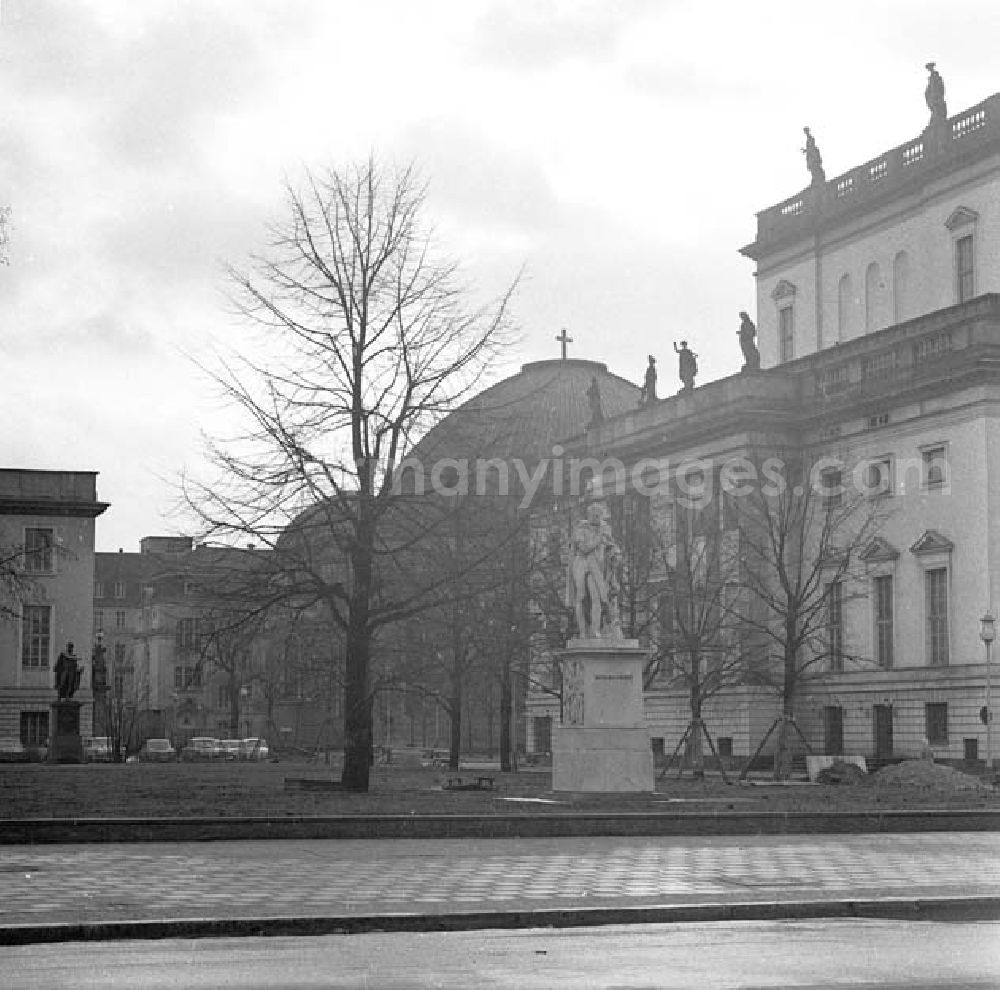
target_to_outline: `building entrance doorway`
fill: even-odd
[[[874,755],[877,760],[884,760],[892,757],[893,751],[893,710],[891,705],[874,705],[873,710],[874,734]]]
[[[825,706],[824,711],[824,752],[828,755],[840,755],[844,753],[843,736],[843,709],[838,706]]]

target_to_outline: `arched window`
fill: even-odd
[[[842,342],[850,339],[852,330],[851,323],[851,315],[853,303],[853,294],[851,276],[845,273],[841,278],[838,284],[838,341]]]
[[[906,320],[911,310],[912,302],[910,298],[910,272],[909,257],[906,251],[900,251],[895,256],[893,266],[893,322],[897,323]]]
[[[879,265],[873,262],[867,267],[865,279],[865,331],[869,332],[880,328],[885,323],[883,307],[884,291]]]

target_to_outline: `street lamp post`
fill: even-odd
[[[988,609],[981,619],[981,627],[980,636],[985,645],[986,655],[985,680],[985,702],[983,716],[986,727],[986,753],[985,764],[988,771],[992,771],[993,765],[991,693],[991,646],[995,636],[995,617]]]

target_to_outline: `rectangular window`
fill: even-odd
[[[200,687],[200,669],[195,666],[189,666],[177,665],[174,669],[174,688],[180,690],[196,687]]]
[[[831,671],[843,671],[843,620],[842,597],[842,582],[836,581],[827,585],[827,632],[830,667]]]
[[[126,583],[121,581],[116,581],[114,585],[114,597],[117,599],[124,599],[126,596]]]
[[[960,238],[955,242],[956,260],[957,301],[961,303],[974,297],[975,293],[973,235],[967,235]]]
[[[94,612],[94,632],[104,632],[104,614],[103,610],[97,609]]]
[[[825,509],[830,509],[841,505],[843,496],[843,479],[841,469],[830,468],[822,470],[820,476],[821,486],[822,504]]]
[[[47,668],[50,664],[51,630],[51,606],[43,605],[24,605],[22,613],[22,666],[29,668]]]
[[[928,663],[934,666],[945,666],[949,661],[948,626],[948,592],[947,583],[948,573],[947,568],[935,568],[925,572],[926,602],[926,630],[927,640],[926,647]]]
[[[187,649],[191,650],[200,648],[199,632],[196,618],[192,617],[187,617],[178,620],[176,627],[176,644],[179,649]]]
[[[779,360],[783,362],[790,361],[794,356],[794,328],[793,309],[790,305],[779,309]]]
[[[923,479],[924,487],[929,490],[939,490],[946,486],[948,478],[946,451],[944,445],[925,448],[921,451],[923,468]]]
[[[21,711],[20,716],[20,741],[23,746],[44,746],[48,744],[49,724],[49,713],[45,711]]]
[[[875,625],[875,660],[879,666],[890,669],[893,665],[894,638],[893,621],[893,577],[889,575],[881,575],[874,578],[873,586]]]
[[[117,610],[115,613],[115,628],[119,630],[127,630],[128,621],[127,623],[128,614],[126,610]]]
[[[54,532],[52,528],[32,528],[25,528],[24,551],[24,569],[26,573],[43,574],[51,574],[54,569]]]
[[[104,589],[103,582],[97,581],[99,582],[95,582],[94,589],[94,596],[97,600],[104,597]]]
[[[948,744],[948,703],[925,703],[925,734],[929,743],[933,745]]]

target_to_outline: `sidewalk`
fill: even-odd
[[[0,903],[0,944],[81,939],[372,930],[486,928],[663,921],[856,915],[893,917],[969,911],[983,917],[1000,917],[1000,834],[976,832],[885,835],[623,838],[238,841],[24,846],[0,846],[3,897]]]

